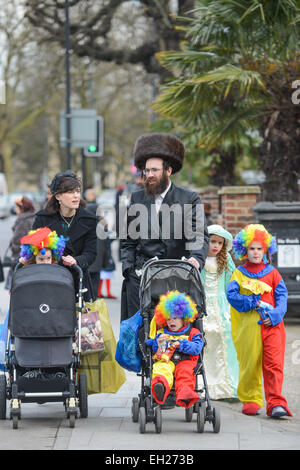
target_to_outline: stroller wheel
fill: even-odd
[[[185,408],[185,418],[186,422],[190,422],[192,421],[194,408],[192,405],[191,407],[187,408]]]
[[[141,434],[144,434],[146,429],[146,412],[144,407],[140,407],[139,410],[139,430]]]
[[[13,429],[18,429],[18,423],[19,419],[18,415],[14,414],[12,417],[13,425]]]
[[[205,419],[205,415],[204,408],[201,406],[198,407],[197,418],[197,432],[199,433],[203,433],[204,431]]]
[[[219,433],[220,429],[220,412],[219,408],[214,407],[213,410],[213,429],[214,433]]]
[[[0,376],[0,419],[4,420],[5,418],[6,420],[6,404],[7,406],[6,397],[6,378],[4,374]]]
[[[161,408],[160,406],[156,406],[154,410],[155,418],[155,427],[156,433],[160,434],[162,429],[162,413]]]
[[[79,374],[78,383],[79,401],[80,417],[83,418],[87,418],[88,414],[88,402],[87,387],[87,383],[86,374],[85,373],[81,373]]]
[[[132,422],[138,422],[139,418],[139,399],[136,397],[135,396],[132,400],[131,414],[132,418]]]
[[[76,418],[75,413],[70,413],[69,416],[69,426],[70,428],[74,428],[75,426],[75,420]]]

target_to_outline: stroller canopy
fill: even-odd
[[[58,265],[39,264],[26,266],[16,270],[14,274],[12,282],[10,306],[9,325],[12,335],[22,338],[68,337],[73,336],[76,325],[76,310],[75,305],[76,299],[74,283],[73,277],[70,271],[65,267]]]
[[[189,295],[196,304],[200,317],[206,315],[205,296],[199,270],[188,262],[176,260],[160,260],[148,262],[144,269],[140,286],[140,305],[142,311],[151,311],[158,301],[160,296],[171,290],[177,290]]]

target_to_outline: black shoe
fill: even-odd
[[[155,395],[158,401],[163,401],[163,400],[165,393],[165,388],[163,384],[159,382],[155,384],[153,388]]]
[[[190,403],[191,399],[181,399],[181,401],[185,403],[187,405]]]

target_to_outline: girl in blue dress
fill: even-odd
[[[238,362],[231,334],[230,306],[227,300],[226,294],[227,286],[230,280],[232,273],[236,267],[229,252],[232,248],[232,235],[221,226],[216,224],[208,226],[208,231],[210,238],[209,251],[204,268],[201,273],[202,280],[205,290],[207,315],[203,319],[204,332],[207,343],[205,350],[205,367],[210,398],[214,400],[221,399],[228,399],[237,398],[238,370]]]

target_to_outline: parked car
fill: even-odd
[[[0,195],[0,219],[4,219],[10,216],[11,214],[10,212],[9,199],[8,195]]]
[[[0,173],[0,194],[1,196],[5,196],[7,193],[7,183],[6,178],[4,173]]]

